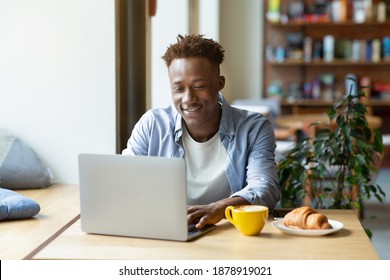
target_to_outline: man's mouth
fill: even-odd
[[[182,110],[190,113],[198,111],[201,107],[202,106],[198,106],[194,107],[182,108]]]

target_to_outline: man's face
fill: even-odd
[[[202,57],[193,57],[187,58],[174,59],[168,69],[172,97],[174,105],[184,120],[188,129],[195,128],[197,129],[202,128],[208,130],[216,128],[211,126],[219,125],[219,115],[218,93],[224,86],[225,81],[223,76],[219,76],[218,68],[207,59]]]

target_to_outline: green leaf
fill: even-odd
[[[355,111],[361,114],[365,114],[366,112],[366,107],[365,105],[361,103],[357,103],[354,108]]]
[[[332,121],[334,120],[334,119],[337,115],[337,113],[335,109],[334,108],[330,108],[327,112],[328,116],[331,122]]]
[[[342,127],[343,123],[344,125],[345,120],[343,115],[338,115],[336,119],[337,125],[340,127]]]
[[[359,164],[364,165],[366,164],[366,160],[364,156],[360,154],[359,154],[355,157],[357,157]]]

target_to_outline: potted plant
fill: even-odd
[[[382,136],[378,129],[370,129],[366,117],[367,109],[362,100],[365,96],[364,87],[359,87],[355,91],[345,95],[342,100],[336,102],[325,114],[328,121],[310,123],[311,127],[315,132],[295,144],[283,157],[278,163],[278,171],[279,183],[282,189],[281,207],[286,208],[295,208],[305,204],[318,209],[354,209],[362,214],[362,202],[374,196],[378,201],[382,202],[385,195],[380,186],[371,180],[378,171],[383,149]]]

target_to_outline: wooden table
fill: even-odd
[[[80,210],[79,201],[79,188],[75,185],[54,185],[44,189],[34,189],[17,191],[19,193],[35,200],[40,204],[41,212],[34,217],[29,219],[15,220],[6,220],[0,221],[0,259],[18,259],[29,258],[56,237],[79,217]]]
[[[310,124],[317,121],[321,121],[325,123],[329,123],[329,117],[325,114],[294,114],[290,115],[282,115],[278,117],[275,121],[277,126],[289,128],[298,129],[303,131],[307,131]],[[372,129],[380,128],[382,125],[382,120],[380,117],[372,115],[366,115],[367,123],[368,121],[368,126]]]
[[[355,214],[352,210],[324,210],[323,213],[327,215],[329,219],[340,221],[344,224],[343,229],[331,235],[313,237],[288,235],[271,226],[271,217],[259,236],[245,236],[240,233],[228,222],[224,220],[217,224],[216,229],[199,238],[189,242],[181,242],[110,236],[87,234],[80,230],[80,220],[78,220],[49,244],[34,255],[32,259],[115,259],[152,260],[164,259],[171,260],[176,259],[185,260],[196,259],[200,260],[227,259],[257,259],[280,260],[293,259],[297,260],[314,259],[324,259],[335,260],[339,259],[358,260],[378,259],[378,256]]]

